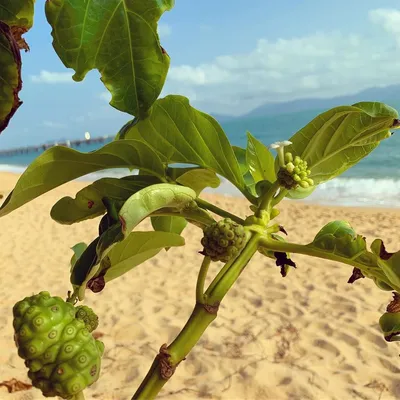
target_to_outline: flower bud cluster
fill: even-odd
[[[313,180],[309,176],[312,172],[308,169],[308,165],[306,161],[301,159],[298,155],[293,158],[293,154],[289,153],[285,153],[284,158],[285,163],[280,169],[277,175],[278,181],[282,186],[289,190],[300,186],[303,188],[308,188],[314,185]]]

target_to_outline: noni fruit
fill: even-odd
[[[210,257],[212,261],[218,261],[227,262],[237,255],[240,250],[244,247],[246,240],[246,233],[244,227],[228,218],[225,218],[211,225],[204,229],[204,235],[201,241],[201,243],[204,247],[202,254]]]
[[[82,307],[75,308],[71,303],[65,302],[61,297],[53,297],[47,292],[40,293],[24,299],[16,303],[13,309],[13,325],[15,332],[14,337],[19,356],[25,360],[25,365],[29,368],[28,375],[34,386],[40,389],[45,397],[59,396],[64,399],[69,399],[96,381],[99,376],[101,364],[101,357],[104,351],[104,344],[94,338],[85,324],[90,323],[92,317],[87,321],[88,310],[83,309],[86,313],[82,321],[79,317],[82,312]]]

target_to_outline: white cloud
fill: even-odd
[[[49,84],[62,83],[73,83],[72,76],[73,74],[69,72],[52,72],[44,70],[41,70],[39,75],[31,75],[31,81],[37,83],[45,83]]]
[[[165,38],[166,37],[171,35],[172,30],[170,26],[164,23],[159,23],[158,26],[158,33],[161,39]]]
[[[42,124],[47,127],[55,129],[62,129],[66,128],[66,125],[61,123],[56,122],[47,120],[44,120]]]
[[[377,9],[375,10],[371,10],[369,14],[371,21],[377,24],[382,25],[385,30],[389,33],[394,35],[397,40],[400,46],[400,10],[392,9]]]
[[[370,87],[400,84],[400,59],[393,56],[400,46],[400,10],[375,9],[369,12],[370,22],[382,28],[382,35],[372,39],[357,34],[345,35],[338,32],[320,32],[303,37],[283,38],[273,41],[265,39],[259,39],[254,49],[244,54],[224,55],[217,57],[211,62],[193,66],[187,65],[171,66],[164,92],[169,93],[195,93],[197,106],[205,110],[221,113],[238,114],[244,113],[264,103],[284,101],[307,97],[330,97],[351,94]]]

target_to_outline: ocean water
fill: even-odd
[[[347,171],[337,178],[320,185],[313,194],[303,201],[331,205],[381,207],[400,207],[400,131],[390,138],[381,142],[377,149],[355,166]],[[246,131],[249,131],[266,145],[288,139],[317,115],[321,111],[306,111],[289,114],[285,114],[255,118],[245,118],[235,119],[221,124],[233,145],[245,147],[246,143]],[[34,160],[41,152],[10,156],[0,156],[0,171],[23,172],[28,164]],[[85,176],[79,180],[91,180],[106,176],[124,176],[130,174],[129,170],[107,170]],[[242,195],[228,182],[223,180],[222,185],[215,191],[228,195]],[[80,145],[78,150],[85,152],[95,150],[104,144]]]

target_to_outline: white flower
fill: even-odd
[[[279,163],[281,167],[285,166],[284,153],[284,147],[292,144],[292,142],[286,140],[281,142],[276,142],[268,146],[270,149],[274,149],[277,151],[278,155]]]
[[[272,144],[268,146],[271,149],[277,149],[282,147],[287,146],[292,144],[292,142],[285,140],[286,141],[272,143]]]

